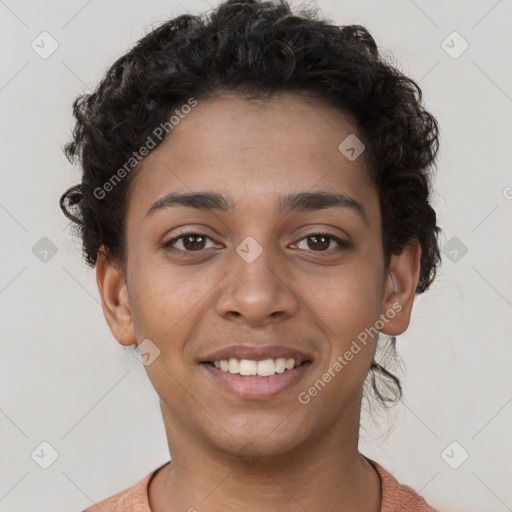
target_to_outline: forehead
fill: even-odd
[[[223,193],[241,207],[257,199],[262,207],[270,206],[269,202],[281,195],[297,192],[320,190],[338,191],[361,202],[370,203],[375,199],[376,190],[369,176],[363,155],[351,161],[338,147],[349,137],[362,138],[350,116],[320,100],[291,94],[283,94],[268,100],[247,100],[238,95],[224,94],[212,99],[201,101],[175,124],[162,143],[147,156],[130,186],[129,209],[139,216],[145,214],[155,201],[172,191],[184,192],[211,190]]]

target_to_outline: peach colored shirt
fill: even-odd
[[[381,466],[377,463],[367,458],[376,470],[380,477],[382,486],[382,495],[381,512],[439,512],[433,508],[420,496],[410,487],[399,483],[396,479]],[[83,512],[151,512],[148,499],[148,485],[156,471],[165,465],[165,463],[145,476],[142,480],[130,487],[82,511]]]

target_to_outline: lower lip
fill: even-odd
[[[214,378],[224,389],[243,399],[261,400],[271,398],[292,387],[300,381],[311,366],[311,362],[307,361],[296,368],[272,375],[268,377],[259,377],[243,376],[222,371],[207,363],[201,364]]]

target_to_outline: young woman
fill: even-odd
[[[87,263],[94,266],[106,321],[119,344],[136,347],[160,402],[171,459],[131,487],[89,508],[86,512],[265,511],[434,511],[423,498],[357,450],[361,401],[367,390],[383,403],[400,397],[400,381],[374,359],[379,335],[394,337],[407,330],[415,294],[424,292],[432,282],[439,262],[436,216],[429,203],[431,171],[438,151],[438,124],[422,106],[420,87],[382,59],[372,37],[363,26],[335,26],[309,12],[293,13],[287,3],[230,0],[219,5],[209,16],[177,16],[155,29],[113,64],[95,91],[75,100],[76,128],[65,150],[70,161],[79,160],[83,171],[82,182],[64,193],[60,201],[65,214],[76,223]]]

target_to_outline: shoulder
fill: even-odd
[[[381,512],[439,512],[432,507],[419,495],[410,487],[399,483],[392,475],[376,462],[366,458],[370,462],[380,476],[382,488],[382,497]]]
[[[148,486],[152,477],[159,468],[156,468],[139,481],[133,485],[101,501],[82,511],[83,512],[150,512],[148,497]]]

